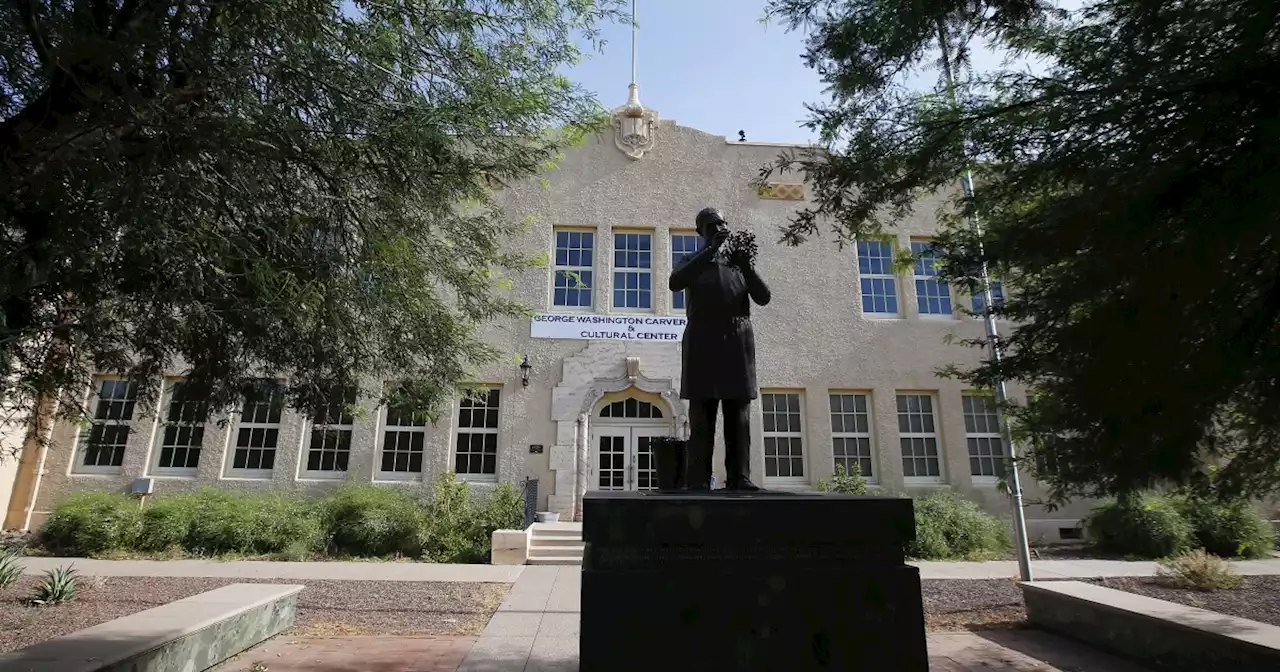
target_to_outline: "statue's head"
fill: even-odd
[[[729,229],[723,213],[718,208],[712,207],[707,207],[697,213],[695,220],[695,226],[698,234],[705,238],[709,239],[713,236],[715,232]]]

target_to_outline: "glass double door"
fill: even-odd
[[[657,489],[656,464],[651,442],[654,437],[670,436],[670,430],[666,427],[597,425],[592,428],[593,440],[593,458],[592,489],[611,491],[641,491]]]

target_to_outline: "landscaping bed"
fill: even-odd
[[[1142,577],[1127,577],[1096,579],[1092,582],[1106,587],[1237,617],[1280,626],[1280,576],[1243,576],[1240,588],[1209,591],[1176,588],[1158,584],[1154,578]]]
[[[922,580],[922,592],[927,630],[971,630],[1023,626],[1026,618],[1021,592],[1013,579],[947,580]]]
[[[10,651],[233,583],[301,583],[307,587],[299,596],[299,615],[291,634],[307,636],[372,635],[478,635],[510,588],[507,584],[473,583],[362,581],[290,581],[274,579],[249,579],[170,577],[84,577],[82,587],[75,601],[50,607],[30,606],[26,601],[39,577],[28,576],[0,592],[0,652]]]

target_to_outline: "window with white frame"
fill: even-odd
[[[116,378],[96,377],[89,405],[92,413],[89,424],[79,437],[80,449],[77,471],[81,473],[120,473],[131,431],[138,390],[136,382]]]
[[[284,403],[284,391],[273,381],[261,381],[251,386],[245,395],[239,418],[231,464],[230,475],[240,477],[269,477],[273,469],[277,453]]]
[[[199,465],[205,426],[208,417],[209,407],[207,400],[192,397],[188,384],[181,381],[172,381],[166,393],[166,409],[161,430],[158,435],[160,443],[153,472],[159,475],[195,475]]]
[[[894,250],[891,242],[878,240],[859,240],[857,244],[858,261],[862,302],[864,314],[883,316],[896,316],[900,314],[898,300],[896,278],[893,266],[894,260]]]
[[[993,300],[993,306],[998,309],[1004,305],[1004,298],[1002,285],[999,281],[993,280],[990,283],[990,288]],[[984,294],[979,291],[972,296],[972,312],[976,315],[981,316],[985,315],[986,306]]]
[[[830,413],[832,429],[832,442],[834,466],[842,467],[847,475],[852,473],[855,464],[865,480],[875,481],[874,461],[872,455],[869,405],[867,395],[858,393],[830,393]]]
[[[944,316],[953,316],[953,311],[950,287],[939,279],[936,254],[930,241],[911,241],[911,249],[914,259],[914,278],[919,315]]]
[[[693,233],[673,233],[671,237],[672,261],[672,267],[673,271],[678,268],[690,257],[702,249],[704,243],[701,236]],[[683,311],[686,307],[686,292],[682,290],[672,294],[672,310]]]
[[[897,412],[904,479],[908,482],[942,482],[942,477],[933,396],[929,394],[910,393],[897,395]]]
[[[987,395],[967,394],[962,397],[967,446],[971,471],[971,475],[977,478],[986,478],[995,479],[1004,475],[1003,443],[999,430],[998,418],[994,397]]]
[[[786,482],[803,482],[805,474],[804,463],[802,415],[800,394],[792,392],[761,393],[765,476],[767,480]]]
[[[459,398],[459,406],[455,448],[454,471],[458,476],[467,480],[496,480],[496,475],[500,398],[500,390],[496,388],[466,390]]]
[[[555,240],[553,293],[552,302],[554,307],[581,309],[590,309],[593,305],[594,269],[594,232],[568,229],[557,229],[554,233]]]
[[[422,473],[429,418],[425,412],[404,403],[394,403],[386,406],[382,448],[380,457],[379,470],[382,477],[392,479],[408,479]]]
[[[348,471],[351,451],[351,441],[354,422],[353,407],[357,396],[355,388],[341,388],[332,390],[327,401],[316,408],[313,414],[305,470],[310,476],[339,477]]]
[[[640,232],[615,232],[614,238],[613,305],[614,309],[633,310],[651,310],[653,305],[652,298],[652,234]]]

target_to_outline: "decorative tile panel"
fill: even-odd
[[[771,200],[797,200],[802,201],[806,199],[805,188],[805,184],[767,183],[758,190],[760,198]]]

